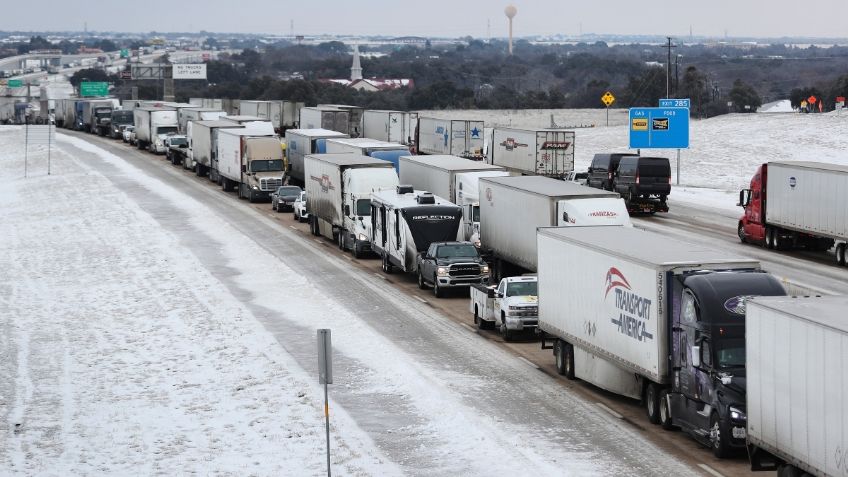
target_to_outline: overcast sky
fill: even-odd
[[[288,35],[293,21],[295,34],[335,34],[448,36],[487,37],[487,22],[491,22],[491,36],[506,36],[507,20],[502,12],[508,1],[476,0],[274,0],[122,0],[104,1],[40,0],[36,2],[3,0],[0,30],[81,30],[87,21],[89,30],[142,32],[153,31],[186,31],[247,32]],[[776,37],[789,36],[848,37],[848,0],[809,0],[802,2],[752,0],[660,1],[609,0],[603,1],[525,0],[513,2],[518,9],[514,27],[515,35],[601,33],[688,36],[691,26],[695,36],[732,36]]]

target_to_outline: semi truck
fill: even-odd
[[[242,129],[223,128],[218,130],[217,147],[217,161],[215,173],[225,192],[237,188],[238,198],[245,198],[252,202],[270,199],[270,194],[283,185],[284,175],[284,158],[279,137],[275,135],[264,135],[251,128],[247,127]]]
[[[543,332],[542,349],[553,349],[557,371],[569,379],[581,379],[607,391],[642,401],[650,421],[667,429],[679,427],[703,445],[710,446],[717,457],[725,457],[734,449],[745,449],[745,306],[751,296],[786,295],[778,279],[762,271],[757,260],[731,256],[667,236],[633,228],[579,227],[539,228],[538,233],[539,328]]]
[[[363,131],[362,136],[366,138],[383,141],[403,144],[409,146],[414,146],[415,131],[418,123],[418,113],[414,112],[383,110],[365,110],[363,116]]]
[[[134,125],[134,115],[133,111],[120,109],[122,110],[113,110],[111,114],[109,126],[109,137],[113,139],[121,139],[123,130],[127,125]]]
[[[205,121],[216,120],[227,114],[224,111],[211,108],[199,107],[187,107],[178,109],[178,117],[179,131],[188,135],[188,124],[193,121]]]
[[[77,107],[77,129],[100,135],[104,135],[108,134],[112,111],[120,108],[118,99],[112,98],[108,99],[95,99],[81,100],[76,103]]]
[[[535,130],[511,128],[495,127],[492,133],[492,145],[488,148],[489,152],[488,163],[501,166],[508,170],[523,174],[538,175],[561,178],[568,172],[574,170],[574,150],[575,132],[559,129],[539,129]]]
[[[322,235],[337,242],[341,250],[350,250],[357,259],[371,251],[370,241],[371,233],[371,191],[385,188],[394,189],[398,184],[397,174],[388,162],[361,155],[349,154],[310,154],[305,157],[304,164],[307,180],[305,186],[308,198],[307,207],[310,223],[310,229],[314,235]]]
[[[317,108],[334,108],[338,110],[347,111],[349,120],[349,130],[348,134],[353,138],[362,137],[363,119],[365,108],[359,106],[340,104],[319,104]]]
[[[536,229],[540,227],[594,225],[632,226],[625,204],[618,194],[541,176],[511,176],[507,177],[487,177],[479,179],[480,197],[480,247],[492,259],[494,275],[499,278],[537,271]]]
[[[187,135],[189,151],[194,170],[197,176],[203,176],[208,175],[211,181],[218,182],[218,177],[211,174],[211,170],[217,170],[217,149],[218,131],[221,129],[244,129],[244,126],[229,121],[215,120],[210,121],[195,121],[191,122],[190,134]]]
[[[164,142],[164,137],[168,134],[176,133],[178,129],[178,121],[176,109],[169,107],[138,107],[133,110],[136,139],[138,149],[148,149],[152,152],[159,153],[165,153]]]
[[[747,408],[743,410],[747,416],[747,442],[752,470],[778,470],[777,476],[848,476],[848,401],[845,396],[848,385],[848,372],[843,365],[848,357],[848,296],[811,296],[807,297],[756,297],[747,304],[745,341],[747,353]]]
[[[762,164],[751,179],[750,187],[741,191],[739,205],[745,210],[738,223],[738,236],[741,241],[760,244],[770,249],[786,250],[800,248],[815,251],[826,251],[835,246],[835,258],[839,265],[846,265],[846,243],[848,239],[848,216],[845,212],[845,205],[848,201],[848,167],[826,163],[802,161],[778,161]]]
[[[419,117],[415,143],[417,153],[429,155],[453,155],[465,158],[480,160],[484,159],[483,151],[484,123],[480,120],[459,120],[441,119],[430,117]]]
[[[425,191],[415,190],[410,185],[399,185],[395,188],[375,191],[371,193],[371,245],[373,250],[381,259],[382,270],[386,273],[391,273],[396,269],[406,273],[417,273],[418,255],[426,251],[433,242],[452,242],[458,239],[461,211],[459,207],[445,199]]]
[[[397,172],[399,157],[410,154],[409,147],[397,143],[392,143],[364,138],[334,138],[326,140],[326,152],[331,154],[346,153],[359,154],[390,162]]]
[[[270,121],[278,134],[282,134],[288,129],[296,127],[299,119],[300,110],[304,107],[305,103],[285,100],[261,101],[257,101],[241,100],[239,107],[239,114],[257,116]]]
[[[436,195],[443,197],[462,207],[462,238],[479,245],[479,189],[478,182],[481,177],[499,177],[511,175],[502,168],[482,162],[449,155],[433,155],[431,156],[400,156],[399,161],[399,176],[402,183],[409,184],[418,189],[430,191]]]
[[[344,138],[348,137],[346,134],[328,129],[290,129],[285,132],[285,136],[287,164],[288,169],[287,173],[290,178],[299,183],[305,185],[304,162],[305,156],[311,154],[321,154],[326,153],[326,140],[333,138]]]
[[[316,107],[305,107],[300,110],[299,128],[306,129],[325,129],[339,132],[351,137],[359,137],[360,123],[353,119],[349,110],[325,106],[318,106]]]

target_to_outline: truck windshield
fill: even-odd
[[[745,368],[745,340],[742,338],[731,338],[729,339],[720,339],[716,345],[716,356],[719,369],[739,368]]]
[[[513,282],[507,284],[506,296],[538,296],[538,282]]]
[[[255,160],[250,162],[250,172],[274,172],[283,170],[283,160]]]
[[[438,247],[437,254],[437,258],[454,258],[458,257],[469,258],[477,258],[479,255],[477,250],[472,244],[458,244],[454,245],[442,245]]]
[[[163,135],[167,134],[176,133],[177,131],[177,127],[161,127],[157,128],[157,135]]]
[[[371,204],[370,199],[358,199],[356,202],[356,216],[370,216],[371,212]]]
[[[185,138],[179,137],[181,138],[171,138],[169,144],[173,146],[187,145],[187,139]]]

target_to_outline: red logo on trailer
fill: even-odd
[[[606,287],[605,298],[613,288],[620,286],[628,290],[631,290],[628,280],[624,276],[617,268],[611,267],[608,272],[606,276]]]

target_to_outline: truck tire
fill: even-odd
[[[505,316],[503,312],[501,314],[501,323],[499,329],[500,333],[503,337],[505,342],[509,342],[513,340],[514,336],[514,332],[508,329],[505,320]]]
[[[668,389],[664,389],[660,391],[659,402],[659,406],[660,424],[664,430],[674,430],[675,426],[672,424],[672,420],[670,411],[668,403]]]
[[[746,243],[747,239],[745,234],[743,222],[742,224],[741,220],[738,224],[737,233],[739,239],[741,243]]]
[[[343,252],[347,250],[345,248],[344,239],[345,232],[342,228],[338,233],[338,237],[337,241],[339,249]]]
[[[358,241],[354,239],[354,243],[352,248],[351,249],[352,254],[354,258],[359,259],[362,257],[363,253],[360,246]]]
[[[572,345],[558,338],[555,344],[554,351],[557,370],[558,374],[565,376],[569,380],[575,380],[573,347]]]
[[[660,424],[659,407],[659,403],[660,387],[655,383],[649,382],[645,388],[644,397],[644,402],[646,409],[646,413],[651,423],[656,424]]]
[[[427,286],[425,282],[422,274],[420,270],[419,269],[418,276],[418,287],[423,290],[427,289]],[[477,308],[475,305],[475,323],[477,323]]]
[[[201,177],[203,175],[202,172],[202,164],[201,166],[198,162],[196,165],[195,163],[195,174],[197,177]]]
[[[709,433],[711,444],[711,448],[716,458],[725,458],[729,456],[730,452],[730,448],[728,440],[729,431],[719,418],[717,413],[713,412],[710,419],[710,426]]]
[[[382,257],[382,270],[387,274],[392,274],[393,270],[393,267],[389,260],[388,255],[387,253],[383,252]]]
[[[443,298],[444,296],[444,288],[440,287],[437,279],[434,275],[433,284],[434,296],[437,298]]]
[[[775,249],[775,231],[772,227],[767,227],[765,231],[765,247],[768,249]]]
[[[482,329],[482,320],[479,315],[479,310],[477,305],[475,303],[474,308],[473,316],[474,324],[479,328],[477,329]],[[420,279],[420,273],[419,275],[419,281]]]
[[[846,265],[846,243],[840,243],[836,246],[835,253],[836,261],[837,265],[842,266]]]

